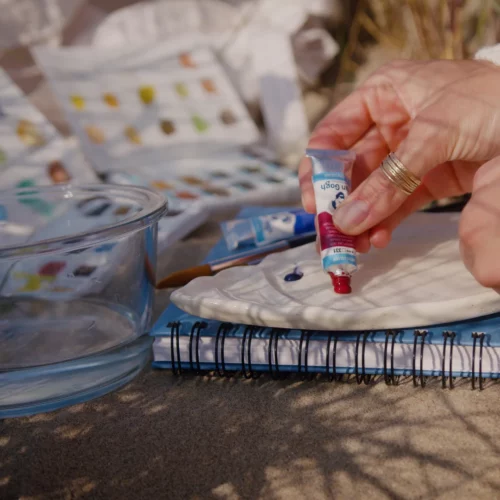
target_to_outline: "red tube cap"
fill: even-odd
[[[352,291],[350,284],[351,278],[348,276],[337,276],[331,273],[330,275],[335,292],[339,294],[350,294]]]

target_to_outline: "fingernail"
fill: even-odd
[[[350,230],[356,227],[368,216],[369,210],[369,206],[365,201],[359,200],[356,200],[342,204],[334,213],[333,219],[336,226],[343,230]]]

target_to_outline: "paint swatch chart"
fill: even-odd
[[[268,199],[275,203],[283,203],[291,200],[298,201],[299,193],[297,174],[286,167],[264,161],[254,157],[239,153],[201,159],[188,159],[165,162],[160,165],[143,166],[140,171],[132,170],[109,173],[106,181],[118,184],[138,185],[159,191],[167,198],[169,209],[167,216],[159,221],[158,245],[160,252],[168,243],[183,237],[207,219],[209,215],[220,209],[228,209],[244,204],[265,203]]]
[[[141,169],[145,165],[157,164],[169,159],[201,157],[210,153],[251,144],[259,139],[258,129],[210,48],[188,41],[175,43],[171,40],[150,45],[123,49],[99,49],[82,47],[60,48],[38,48],[33,52],[38,64],[47,76],[87,157],[99,172],[104,172],[128,169]]]
[[[15,187],[27,187],[37,185],[46,185],[73,182],[80,183],[90,183],[97,182],[97,177],[90,167],[85,163],[83,156],[77,146],[76,141],[63,139],[57,131],[47,120],[27,99],[4,71],[0,69],[0,189]]]
[[[0,297],[18,296],[35,297],[50,300],[67,300],[92,292],[96,293],[105,286],[127,251],[127,243],[112,241],[90,248],[79,249],[63,254],[40,254],[37,258],[6,261],[0,265]],[[65,236],[69,220],[76,233],[82,233],[98,228],[116,224],[133,215],[138,208],[127,204],[117,204],[105,196],[100,195],[87,198],[71,204],[52,203],[38,197],[35,191],[32,195],[18,197],[16,201],[6,205],[0,205],[0,241],[9,245],[17,245]],[[16,223],[9,220],[9,213],[16,213]],[[67,242],[78,243],[78,237]]]

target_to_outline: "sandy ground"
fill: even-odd
[[[188,499],[316,499],[389,498],[462,499],[500,498],[500,418],[499,414],[500,384],[489,382],[483,392],[471,391],[469,380],[458,381],[455,390],[442,390],[437,378],[424,389],[415,389],[409,379],[393,389],[381,383],[359,386],[353,381],[333,385],[325,381],[304,382],[297,378],[275,382],[265,375],[256,381],[188,376],[176,378],[168,372],[147,369],[130,385],[98,400],[56,412],[27,418],[7,420],[0,423],[0,498],[144,499],[157,498]],[[196,232],[191,238],[174,246],[162,261],[162,272],[202,257],[219,235],[213,223]],[[157,312],[168,302],[168,291],[158,295]]]

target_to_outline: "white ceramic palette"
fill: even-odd
[[[481,287],[465,268],[460,258],[457,235],[459,214],[430,214],[420,213],[412,216],[397,229],[388,248],[359,256],[359,269],[352,279],[353,294],[337,295],[333,292],[330,278],[321,270],[319,257],[313,244],[269,256],[256,266],[238,267],[223,271],[213,277],[198,278],[172,294],[171,299],[180,308],[189,313],[206,318],[246,324],[290,328],[329,330],[384,330],[394,328],[416,327],[468,319],[500,311],[500,297],[497,292]],[[295,272],[304,276],[296,281],[286,281],[285,276]]]
[[[66,140],[60,136],[56,130],[36,108],[30,104],[19,88],[13,83],[5,72],[0,69],[0,190],[18,186],[44,185],[70,182],[75,183],[93,183],[98,182],[97,176],[86,163],[74,140]]]
[[[160,191],[167,197],[169,204],[169,215],[160,221],[158,239],[160,252],[168,243],[183,237],[207,219],[209,215],[221,209],[227,209],[245,204],[262,204],[272,200],[273,204],[298,201],[300,195],[297,174],[290,169],[243,154],[233,154],[194,160],[180,160],[165,162],[161,165],[143,167],[137,174],[132,171],[125,171],[108,174],[107,179],[111,183],[139,185]]]
[[[34,54],[38,63],[49,79],[72,127],[78,137],[87,156],[97,170],[103,172],[130,168],[142,169],[144,165],[156,164],[168,159],[203,156],[208,152],[255,143],[259,137],[257,128],[212,51],[195,41],[182,39],[120,49],[97,49],[90,47],[53,48],[44,47],[35,49]]]

